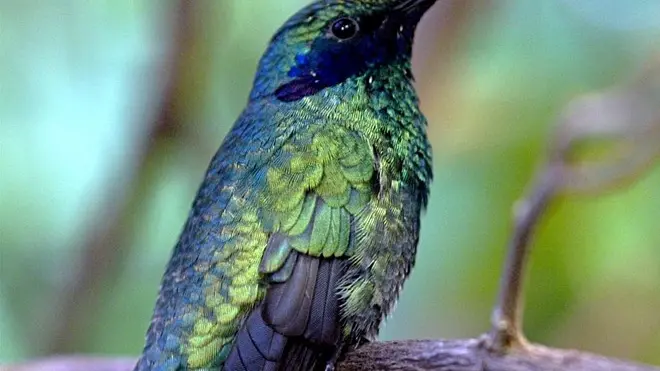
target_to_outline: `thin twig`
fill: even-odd
[[[560,119],[556,138],[551,147],[547,164],[543,167],[527,196],[517,203],[515,210],[514,232],[509,244],[497,302],[492,315],[492,329],[486,342],[489,350],[504,353],[516,349],[527,349],[527,343],[522,329],[523,313],[523,283],[534,230],[553,198],[563,192],[594,192],[613,187],[635,179],[660,156],[660,62],[660,58],[629,84],[600,94],[593,94],[574,101]],[[628,149],[613,160],[602,163],[577,163],[571,158],[575,148],[587,140],[614,139],[619,145],[616,149]]]
[[[492,325],[491,342],[489,346],[492,350],[499,351],[515,347],[526,347],[527,342],[522,331],[523,307],[522,293],[525,269],[529,254],[533,232],[545,210],[557,191],[561,177],[558,173],[562,170],[551,167],[542,172],[538,180],[528,196],[516,204],[514,213],[515,225],[514,232],[509,244],[505,266],[500,283],[501,287],[496,307],[492,315]]]
[[[599,94],[593,94],[578,100],[567,109],[558,137],[559,155],[565,163],[562,188],[563,192],[581,193],[585,192],[592,193],[603,190],[610,190],[634,181],[660,157],[660,82],[660,57],[630,83]],[[586,140],[609,140],[614,143],[610,162],[575,163],[571,158],[571,148],[575,147]]]

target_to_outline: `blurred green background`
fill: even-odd
[[[209,160],[246,101],[257,60],[274,30],[307,0],[239,0],[176,2],[141,0],[88,1],[76,0],[0,0],[0,362],[16,361],[58,352],[135,355],[140,352],[162,273]],[[435,174],[429,209],[424,218],[417,265],[395,312],[382,333],[381,339],[448,337],[472,337],[487,330],[510,226],[511,206],[523,191],[541,160],[557,114],[572,97],[627,80],[651,53],[660,51],[660,1],[642,0],[441,0],[420,27],[414,64],[423,108],[429,117]],[[632,187],[597,197],[565,197],[554,204],[538,232],[527,289],[526,329],[530,339],[554,346],[575,348],[660,364],[660,168],[656,168]]]

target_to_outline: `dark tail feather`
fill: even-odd
[[[285,356],[278,371],[324,371],[327,363],[331,359],[333,352],[330,350],[323,350],[320,346],[316,346],[306,342],[297,342],[293,338],[289,343],[286,350]]]
[[[339,299],[336,293],[338,283],[345,269],[346,261],[334,258],[322,259],[300,254],[290,277],[285,282],[270,284],[263,304],[254,308],[238,332],[232,349],[225,362],[223,370],[230,371],[323,371],[328,361],[332,360],[340,340],[339,315]]]
[[[261,312],[258,307],[251,314],[238,334],[232,351],[225,362],[223,370],[235,371],[323,371],[327,362],[331,359],[334,351],[331,347],[316,345],[312,344],[300,337],[287,339],[284,335],[279,334],[264,322]]]
[[[242,328],[238,333],[232,350],[224,364],[224,370],[267,371],[276,371],[278,368],[278,363],[287,344],[287,340],[285,336],[276,332],[268,325],[264,322],[260,308],[256,308],[250,315]]]

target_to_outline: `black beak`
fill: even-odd
[[[399,4],[394,7],[394,10],[400,12],[404,13],[410,17],[417,17],[421,18],[422,15],[434,5],[437,0],[402,0]]]

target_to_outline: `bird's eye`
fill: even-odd
[[[331,31],[333,35],[337,38],[341,40],[345,40],[349,39],[353,37],[357,34],[359,30],[359,26],[357,22],[350,18],[340,18],[333,23],[331,27]]]

